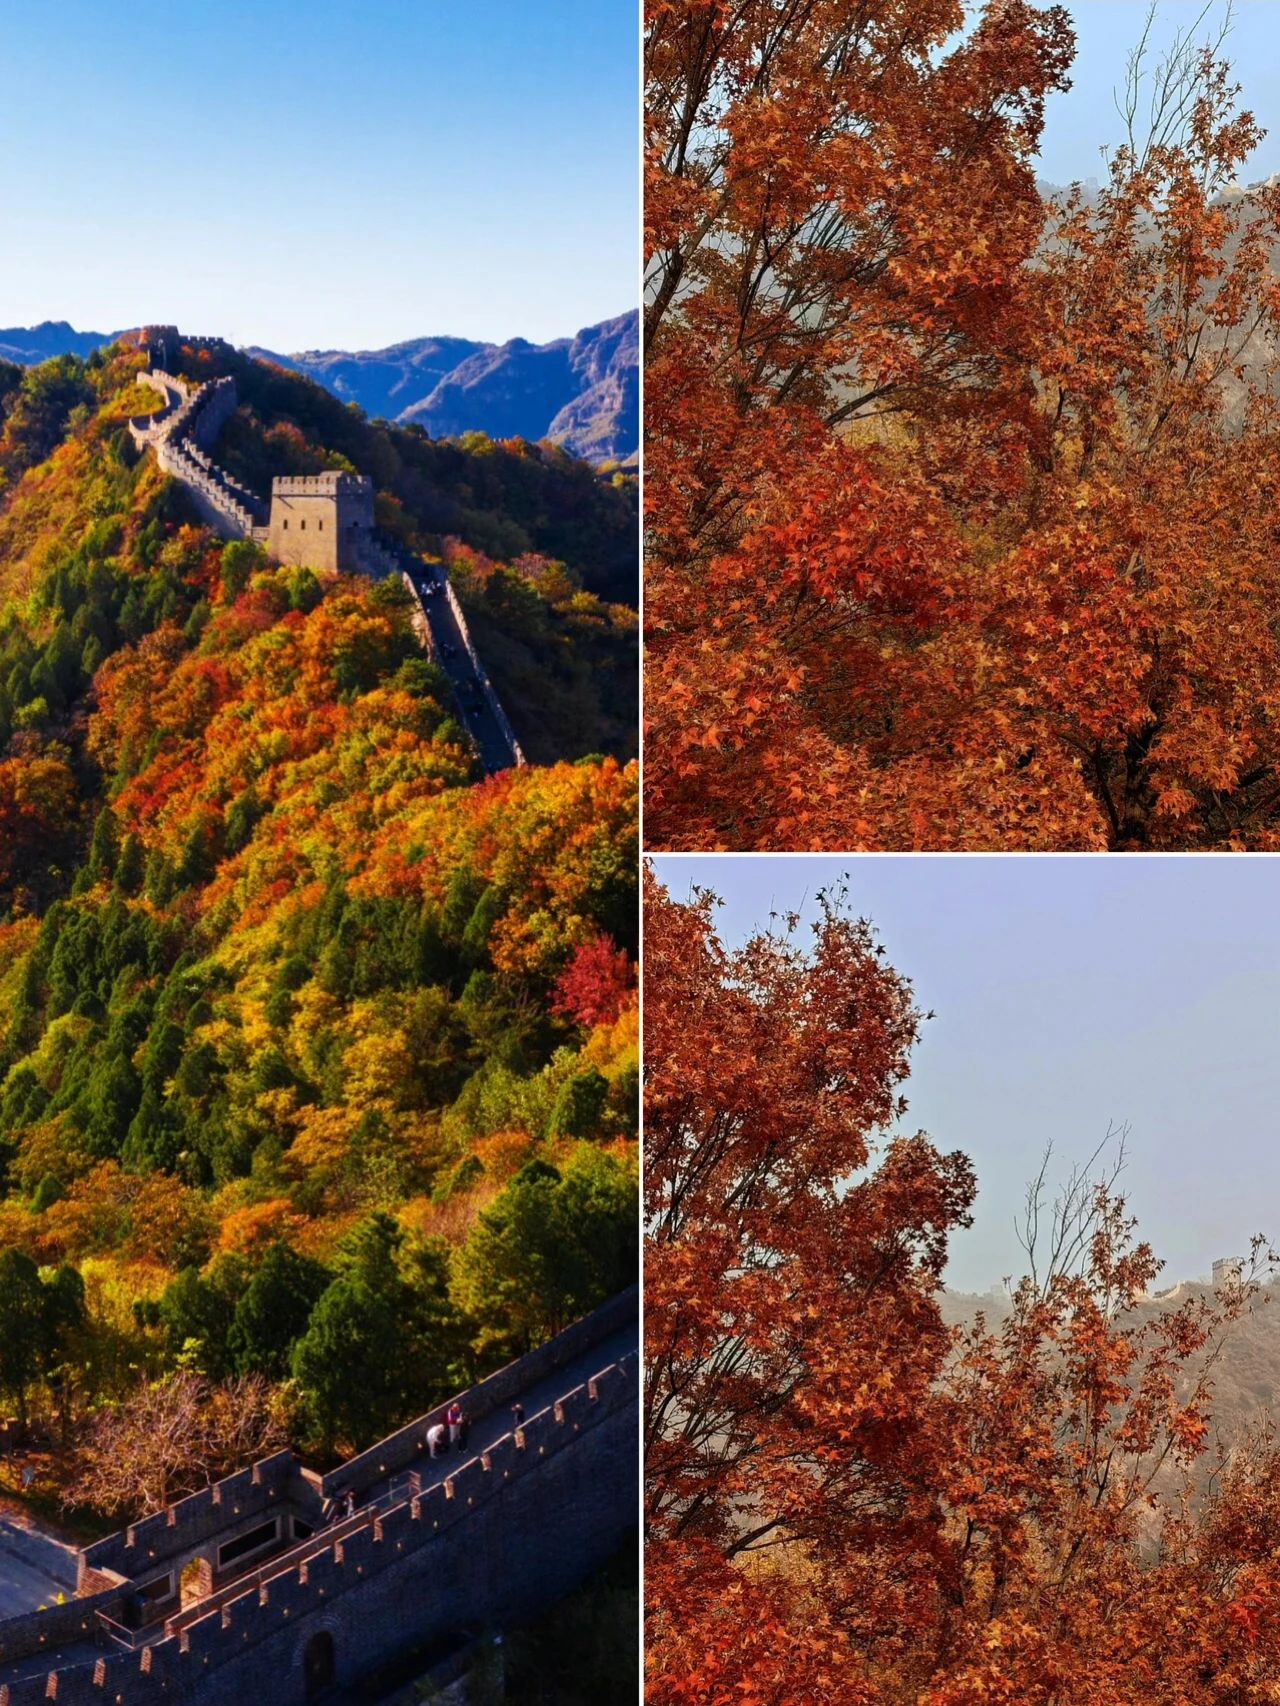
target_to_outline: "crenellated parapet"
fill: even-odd
[[[348,496],[372,503],[373,487],[370,478],[346,471],[332,470],[309,476],[282,476],[274,478],[272,485],[273,495],[285,497],[326,496]]]
[[[162,1701],[221,1706],[269,1697],[274,1706],[300,1706],[313,1695],[317,1664],[328,1663],[334,1682],[346,1686],[412,1647],[523,1617],[568,1591],[615,1552],[637,1523],[639,1349],[615,1351],[636,1335],[638,1302],[634,1288],[461,1396],[473,1427],[495,1410],[565,1374],[563,1392],[505,1431],[490,1428],[481,1446],[461,1461],[425,1458],[417,1438],[436,1410],[323,1479],[302,1469],[290,1452],[279,1453],[85,1549],[80,1567],[83,1598],[0,1626],[0,1706],[30,1706],[50,1700],[82,1706],[153,1706]],[[251,1539],[265,1523],[302,1510],[317,1526],[259,1563],[248,1560],[223,1583],[212,1579],[194,1604],[172,1607],[141,1627],[128,1608],[139,1587],[194,1556]],[[324,1525],[325,1495],[351,1487],[363,1500],[354,1514]],[[592,1366],[596,1346],[615,1350],[583,1379],[570,1371]]]
[[[167,407],[156,416],[132,418],[129,430],[139,448],[153,448],[160,468],[185,486],[203,520],[223,537],[248,537],[259,520],[257,498],[216,464],[208,452],[238,404],[234,379],[224,376],[195,386],[159,367],[140,376],[140,381],[162,392]]]
[[[305,1480],[295,1455],[287,1449],[172,1504],[162,1511],[83,1549],[81,1556],[82,1581],[86,1572],[108,1570],[136,1583],[187,1557],[215,1538],[223,1542],[291,1505],[318,1522],[321,1509],[311,1483]]]
[[[470,1389],[464,1397],[467,1415],[475,1421],[509,1405],[527,1388],[566,1367],[596,1343],[638,1318],[639,1287],[630,1287],[535,1350],[500,1369]],[[425,1452],[428,1429],[444,1419],[451,1399],[403,1427],[323,1477],[320,1490],[325,1498],[333,1498],[351,1489],[359,1492],[383,1477],[420,1465]]]

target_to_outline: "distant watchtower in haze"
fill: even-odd
[[[278,477],[273,480],[267,546],[270,556],[281,564],[308,567],[319,572],[350,573],[359,571],[363,552],[371,540],[374,521],[372,481],[368,477],[337,471],[310,476]]]

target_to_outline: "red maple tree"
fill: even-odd
[[[1280,1574],[1273,1540],[1280,1509],[1280,1455],[1267,1437],[1240,1443],[1209,1489],[1197,1469],[1207,1455],[1213,1367],[1227,1329],[1256,1300],[1256,1275],[1156,1306],[1149,1297],[1159,1266],[1108,1179],[1077,1175],[1028,1241],[1031,1274],[1012,1290],[1004,1323],[948,1330],[938,1307],[949,1234],[966,1223],[976,1184],[965,1156],[941,1154],[924,1136],[889,1138],[919,1021],[908,986],[885,964],[870,929],[827,896],[807,951],[786,919],[730,951],[715,935],[709,894],[676,904],[650,875],[646,896],[646,1564],[648,1697],[659,1705],[820,1700],[842,1706],[1095,1706],[1115,1702],[1214,1706],[1267,1700],[1280,1662]],[[1043,1177],[1030,1196],[1033,1226],[1043,1200]]]
[[[1233,182],[1260,135],[1221,60],[1182,44],[1163,68],[1150,125],[1142,61],[1130,73],[1126,128],[1100,195],[1043,200],[1032,170],[1047,95],[1066,88],[1073,38],[1063,8],[990,0],[966,33],[962,7],[948,3],[653,0],[648,35],[646,410],[647,826],[651,846],[942,848],[1275,846],[1280,836],[1275,478],[1280,430],[1271,391],[1280,296],[1270,263],[1280,238],[1280,188],[1238,194]]]
[[[628,1001],[635,984],[634,970],[627,954],[605,932],[599,932],[575,948],[556,983],[552,1003],[552,1010],[585,1026],[612,1024]]]

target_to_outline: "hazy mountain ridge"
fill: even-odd
[[[1280,1293],[1275,1285],[1268,1285],[1258,1295],[1251,1310],[1227,1330],[1222,1352],[1213,1374],[1212,1426],[1217,1437],[1228,1447],[1241,1439],[1249,1429],[1274,1414],[1280,1386]],[[938,1298],[943,1319],[949,1327],[969,1328],[980,1313],[985,1316],[988,1330],[997,1334],[1012,1311],[1007,1292],[975,1294],[946,1290]],[[1188,1279],[1137,1302],[1134,1311],[1134,1325],[1167,1311],[1179,1308],[1190,1298],[1209,1295],[1212,1288],[1202,1279]]]
[[[593,461],[628,461],[637,454],[639,429],[638,316],[634,311],[580,330],[575,336],[539,345],[518,337],[500,345],[449,338],[423,338],[372,351],[307,351],[286,355],[255,347],[249,353],[306,374],[372,416],[420,426],[433,437],[455,437],[469,431],[483,431],[496,438],[553,439],[574,454]]]

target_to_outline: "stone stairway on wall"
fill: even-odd
[[[433,656],[450,677],[462,717],[488,772],[525,765],[525,755],[477,653],[462,607],[443,567],[428,564],[386,534],[379,534],[361,544],[366,571],[379,578],[398,572],[415,602],[415,628],[426,637]]]

